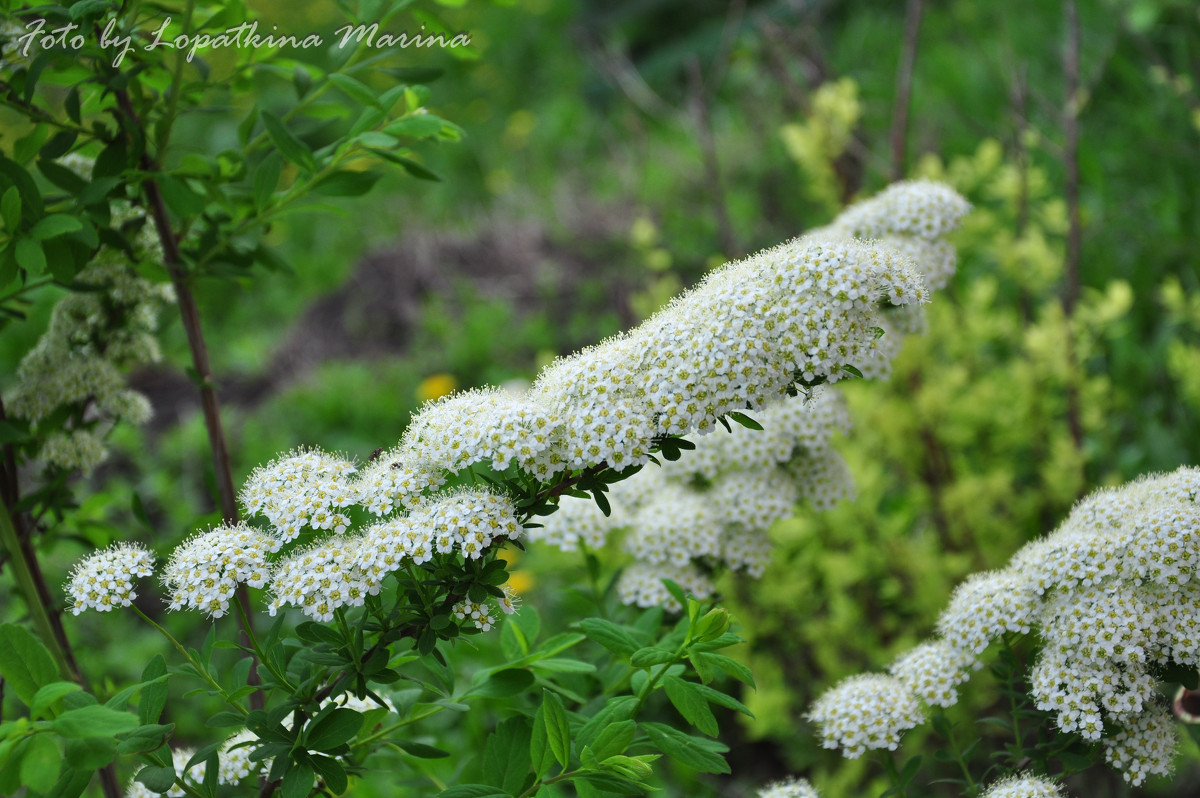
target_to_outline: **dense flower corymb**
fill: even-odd
[[[196,536],[175,549],[162,573],[162,580],[170,594],[170,609],[199,609],[214,619],[228,613],[229,602],[240,582],[259,589],[266,583],[271,568],[266,555],[279,551],[280,542],[242,523],[233,527],[224,526]]]
[[[1022,774],[1007,778],[990,786],[983,794],[981,798],[1064,798],[1064,793],[1060,785],[1046,778],[1026,774]]]
[[[758,798],[819,798],[818,793],[806,779],[794,777],[770,784],[759,791]]]
[[[107,612],[117,606],[129,606],[137,596],[134,587],[135,580],[151,574],[154,562],[153,554],[138,544],[120,543],[98,551],[78,562],[74,567],[65,590],[73,601],[72,614],[77,615],[89,608]]]
[[[880,674],[861,674],[845,680],[823,694],[815,701],[807,718],[818,725],[824,748],[843,748],[843,756],[856,759],[869,749],[895,749],[899,747],[901,733],[922,723],[923,717],[917,698],[909,688],[897,678]]]

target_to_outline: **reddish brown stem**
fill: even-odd
[[[891,131],[892,168],[891,175],[893,181],[902,179],[905,175],[909,109],[913,75],[917,53],[923,2],[919,0],[908,0],[903,43],[900,62],[897,71],[896,94]]]
[[[1065,0],[1066,46],[1064,60],[1065,97],[1064,112],[1064,149],[1065,183],[1064,191],[1068,214],[1068,225],[1062,305],[1066,319],[1067,333],[1066,344],[1069,368],[1067,386],[1067,419],[1070,432],[1076,451],[1083,449],[1083,433],[1076,375],[1073,316],[1080,292],[1080,268],[1082,232],[1079,190],[1080,186],[1078,155],[1079,133],[1078,121],[1081,99],[1079,81],[1081,36],[1078,14],[1074,0]]]

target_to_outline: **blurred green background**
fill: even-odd
[[[1094,488],[1200,460],[1200,12],[1193,2],[1093,0],[1080,3],[1079,175],[1082,297],[1070,318],[1061,307],[1068,217],[1064,137],[1066,24],[1063,5],[1040,0],[927,2],[920,19],[902,164],[896,164],[891,140],[907,8],[900,2],[645,0],[429,4],[450,29],[471,32],[472,54],[404,50],[404,65],[439,68],[427,107],[467,130],[462,143],[428,146],[419,154],[441,183],[392,174],[365,197],[286,218],[270,236],[292,271],[197,287],[227,417],[236,478],[291,446],[317,445],[361,458],[398,440],[414,407],[449,388],[530,379],[544,362],[625,329],[710,268],[825,223],[847,202],[886,186],[894,172],[946,179],[977,206],[959,235],[960,272],[929,308],[929,330],[907,344],[891,381],[847,386],[856,430],[841,444],[859,484],[859,499],[821,516],[806,510],[776,527],[777,561],[759,583],[726,583],[761,690],[745,698],[760,720],[732,727],[734,778],[685,788],[736,796],[787,772],[809,774],[828,796],[865,794],[871,772],[819,749],[801,715],[814,696],[841,676],[876,668],[929,633],[954,584],[971,571],[1000,566],[1023,543],[1054,528],[1078,497]],[[85,548],[131,537],[167,544],[217,520],[205,430],[183,367],[190,362],[179,321],[167,317],[164,364],[133,379],[154,400],[157,417],[147,428],[118,430],[118,452],[78,492],[82,507],[65,518],[46,567],[55,582]],[[580,563],[533,551],[523,560],[526,599],[549,618],[563,616]],[[132,632],[123,651],[103,647],[97,627],[67,621],[84,652],[84,670],[126,681],[159,644]],[[0,343],[0,388],[7,387],[21,356],[43,331],[54,296],[46,291],[24,324],[8,326]],[[263,19],[289,31],[332,30],[328,8],[279,2],[251,2]],[[244,107],[195,118],[178,150],[227,147]],[[1179,778],[1150,785],[1150,794],[1195,795],[1196,769],[1182,762]],[[290,83],[263,77],[255,96],[284,108],[294,99]],[[1075,786],[1097,796],[1130,794],[1117,780],[1097,775]],[[146,506],[153,531],[127,510],[133,492]],[[206,739],[200,720],[179,719],[182,735]],[[991,700],[983,696],[959,707],[966,723]],[[1072,427],[1069,393],[1079,396],[1079,423]]]

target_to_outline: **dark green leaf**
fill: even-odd
[[[119,753],[123,753],[116,739],[109,737],[68,738],[65,742],[65,753],[66,761],[70,762],[72,767],[94,769],[104,767],[114,760]],[[144,750],[156,750],[161,744],[162,740],[161,735],[156,741],[154,746]],[[143,741],[147,738],[136,738]]]
[[[488,738],[485,747],[483,761],[483,780],[511,795],[519,794],[530,768],[530,750],[531,728],[528,718],[518,716],[502,721]]]
[[[632,720],[625,720],[609,724],[600,732],[589,746],[597,760],[602,761],[610,756],[623,754],[632,741],[636,733],[636,723]]]
[[[339,708],[312,724],[305,734],[305,743],[311,750],[328,751],[351,740],[361,729],[364,719],[363,715],[351,709]]]
[[[763,430],[762,425],[752,418],[743,413],[734,411],[729,413],[728,417],[743,426],[753,430]]]
[[[546,728],[548,745],[559,763],[565,768],[570,759],[571,751],[569,722],[563,705],[559,696],[547,689],[543,689],[543,706],[544,714],[543,718]]]
[[[204,210],[206,202],[204,197],[192,190],[185,181],[170,175],[161,175],[157,181],[164,201],[170,210],[183,220],[200,215]]]
[[[157,793],[165,793],[173,787],[176,779],[176,772],[174,768],[169,766],[145,766],[135,775],[135,781],[144,785],[151,791]]]
[[[315,772],[309,765],[293,763],[283,778],[280,790],[281,798],[307,798],[315,783]]]
[[[756,687],[751,671],[743,664],[725,655],[707,652],[699,652],[694,655],[695,659],[708,666],[717,668],[738,680],[751,687]]]
[[[692,684],[674,676],[667,676],[663,681],[663,685],[670,701],[685,719],[704,733],[714,737],[718,734],[718,727],[705,696]]]
[[[476,784],[464,784],[451,787],[438,793],[438,798],[511,798],[510,794],[490,785]]]
[[[50,791],[46,792],[43,798],[77,798],[84,792],[91,780],[94,769],[84,766],[74,767],[63,771],[58,780]]]
[[[15,235],[20,226],[21,214],[21,201],[20,194],[15,186],[10,186],[0,199],[0,216],[3,220],[10,235]]]
[[[347,75],[337,73],[329,74],[329,81],[361,104],[383,109],[375,92],[363,83]]]
[[[347,197],[363,195],[369,191],[381,177],[380,173],[369,171],[340,170],[324,178],[314,186],[314,191],[318,194],[325,196],[342,196]]]
[[[657,665],[675,662],[677,658],[676,652],[656,646],[642,648],[633,653],[630,658],[631,665],[638,668],[647,668]]]
[[[255,207],[261,210],[266,208],[278,184],[282,169],[281,160],[277,154],[273,153],[264,158],[255,170],[253,178],[253,194]]]
[[[729,749],[724,745],[686,734],[664,724],[654,723],[642,723],[641,726],[656,746],[666,754],[679,762],[702,772],[721,773],[730,773],[729,765],[719,753]]]
[[[509,668],[493,672],[486,681],[472,692],[477,695],[485,697],[509,697],[521,694],[535,682],[535,676],[528,670],[520,668]]]
[[[309,172],[314,172],[318,169],[310,148],[290,131],[278,117],[266,111],[262,111],[260,115],[269,137],[284,158]]]
[[[406,740],[396,740],[395,744],[409,754],[419,758],[428,758],[432,759],[449,757],[450,753],[441,749],[422,743]]]
[[[586,782],[604,792],[625,795],[644,795],[647,789],[632,780],[614,773],[593,771],[581,773],[577,778]]]
[[[46,266],[46,259],[41,245],[35,240],[28,238],[22,238],[16,242],[15,255],[18,265],[27,270],[30,276],[36,276],[44,273]]]
[[[580,627],[588,637],[595,641],[610,651],[627,659],[640,648],[630,635],[618,625],[607,620],[599,618],[588,618],[580,623]]]
[[[348,784],[348,779],[344,768],[336,759],[326,756],[313,756],[311,759],[313,767],[324,783],[327,789],[335,795],[340,795],[346,791]]]

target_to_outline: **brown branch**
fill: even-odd
[[[1080,292],[1080,268],[1082,233],[1079,189],[1080,183],[1078,156],[1079,131],[1078,120],[1082,98],[1079,85],[1081,35],[1078,14],[1074,0],[1065,0],[1066,46],[1064,61],[1065,98],[1063,123],[1064,127],[1065,197],[1068,213],[1068,224],[1062,304],[1067,326],[1066,350],[1068,359],[1067,397],[1067,422],[1076,451],[1083,451],[1083,433],[1076,375],[1076,358],[1073,334],[1073,316]]]
[[[199,385],[203,412],[212,455],[222,517],[225,525],[235,525],[238,521],[236,494],[233,482],[230,458],[198,307],[183,265],[178,238],[171,225],[167,208],[157,181],[149,176],[141,184],[163,252],[164,266],[172,281]],[[141,121],[126,90],[116,92],[118,104],[131,123],[140,127]],[[154,175],[162,170],[144,148],[140,157],[140,168],[148,175]],[[248,619],[252,608],[250,592],[243,583],[236,587],[237,597],[246,609]],[[248,678],[248,684],[262,684],[257,672],[258,660],[254,659]],[[255,691],[251,696],[251,707],[261,709],[265,704],[261,691]],[[243,644],[249,643],[250,628],[243,632]]]
[[[895,181],[902,179],[905,173],[909,108],[911,95],[912,80],[918,48],[918,43],[923,4],[922,0],[908,0],[901,57],[897,72],[896,92],[890,138],[892,154],[891,179]]]
[[[705,174],[709,194],[713,197],[713,208],[722,255],[733,257],[738,250],[728,212],[726,196],[720,174],[708,94],[698,56],[689,62],[689,78],[692,96],[692,112],[694,117],[699,141],[704,158]]]

